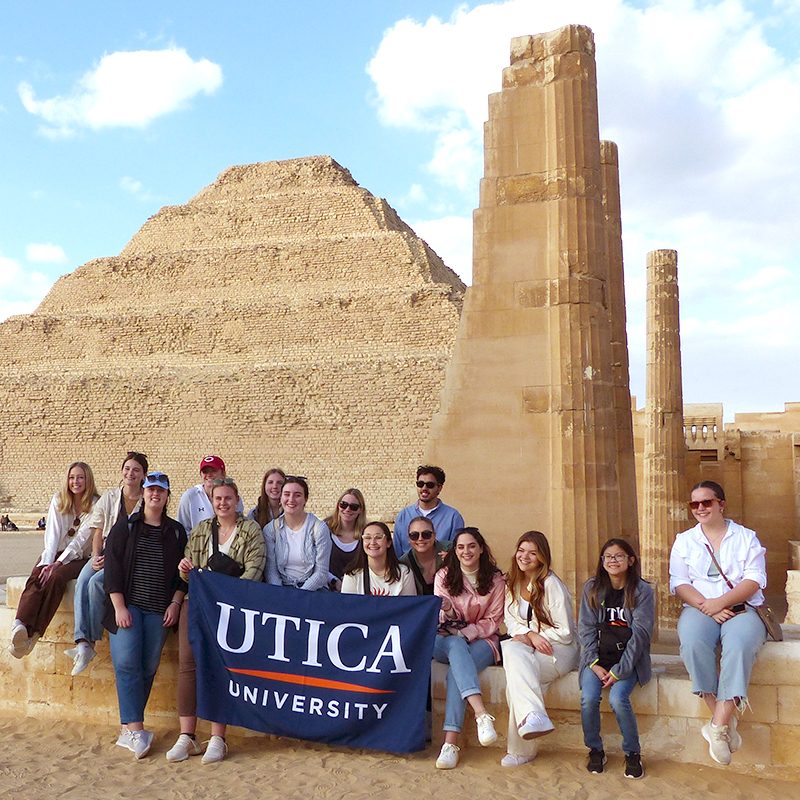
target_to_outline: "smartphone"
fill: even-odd
[[[731,609],[735,614],[743,613],[746,609],[746,603],[742,602],[732,606]]]

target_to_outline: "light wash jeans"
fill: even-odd
[[[589,667],[585,667],[580,675],[581,697],[581,718],[585,745],[591,749],[602,750],[600,703],[603,689],[601,680]],[[615,683],[609,690],[609,701],[623,737],[622,748],[625,754],[641,752],[636,718],[630,700],[630,696],[637,683],[635,672],[629,678]]]
[[[740,712],[746,706],[748,689],[752,667],[759,650],[766,640],[766,629],[756,611],[748,606],[744,612],[721,624],[699,610],[691,607],[684,607],[678,622],[678,632],[680,643],[680,653],[692,681],[692,691],[696,694],[713,694],[719,701],[736,700]],[[719,674],[717,673],[716,652],[721,645],[721,650]]]
[[[144,711],[159,663],[163,646],[168,630],[163,624],[163,614],[144,611],[135,606],[127,606],[133,618],[131,628],[118,628],[117,634],[110,634],[110,649],[115,673],[121,724],[144,721]]]
[[[76,581],[74,596],[74,609],[75,625],[74,640],[77,642],[82,639],[92,643],[99,641],[102,637],[103,629],[102,623],[107,595],[104,586],[104,570],[94,571],[91,558],[83,568]]]
[[[432,656],[438,661],[449,664],[447,683],[444,730],[461,733],[468,696],[481,693],[478,673],[495,662],[494,653],[490,644],[481,638],[469,643],[463,637],[437,635]]]

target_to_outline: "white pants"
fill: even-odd
[[[506,694],[509,711],[508,742],[507,750],[509,754],[526,757],[534,757],[538,750],[538,739],[523,740],[517,731],[530,712],[546,715],[543,696],[551,682],[577,668],[579,660],[579,648],[577,642],[570,645],[553,644],[554,652],[552,656],[545,655],[535,650],[529,645],[513,640],[505,640],[501,643],[506,680]]]

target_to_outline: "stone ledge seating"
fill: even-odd
[[[98,654],[81,677],[71,677],[72,661],[62,653],[73,644],[73,583],[69,588],[48,631],[25,660],[14,659],[3,646],[0,650],[0,664],[5,675],[0,692],[0,712],[60,721],[79,721],[116,726],[118,722],[116,685],[106,636],[98,646]],[[745,743],[728,769],[751,769],[760,765],[800,768],[800,626],[786,626],[788,635],[799,639],[767,643],[760,653],[751,679],[750,696],[751,708],[739,725]],[[659,758],[713,766],[699,730],[709,717],[705,704],[691,693],[689,681],[679,656],[653,656],[654,675],[649,685],[635,689],[632,698],[639,725],[644,759]],[[539,741],[541,752],[568,749],[584,754],[580,715],[580,695],[576,672],[553,682],[546,695],[547,708],[557,730]],[[169,635],[147,709],[148,728],[176,728],[177,636]],[[496,717],[498,760],[505,747],[508,714],[505,698],[505,673],[501,667],[490,667],[481,674],[482,692],[488,711]],[[434,742],[441,746],[447,666],[432,662]],[[26,577],[15,577],[7,581],[7,606],[0,606],[0,641],[6,642]],[[609,757],[621,759],[621,737],[606,699],[602,702],[604,744]],[[468,709],[460,747],[478,746],[473,715]]]

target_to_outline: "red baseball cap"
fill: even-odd
[[[226,469],[224,461],[218,456],[214,455],[210,455],[203,458],[200,465],[200,472],[207,468],[210,468],[223,471],[223,473]]]

